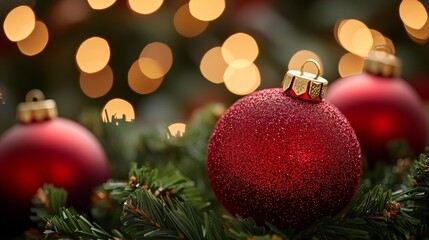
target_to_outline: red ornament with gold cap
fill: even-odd
[[[86,129],[77,123],[57,116],[56,103],[52,100],[44,100],[44,94],[39,90],[31,90],[26,97],[26,102],[18,104],[17,113],[18,123],[4,132],[0,139],[0,212],[5,215],[0,225],[2,232],[15,232],[29,226],[29,221],[31,202],[38,189],[46,183],[52,184],[57,187],[61,187],[68,191],[68,205],[83,210],[87,208],[93,188],[106,181],[110,176],[110,167],[105,153],[97,139]]]
[[[219,202],[233,215],[237,214],[243,217],[252,217],[260,225],[268,222],[280,228],[294,227],[300,229],[308,226],[319,218],[337,214],[348,204],[355,192],[361,176],[361,153],[358,140],[350,124],[340,111],[323,99],[328,83],[324,78],[304,71],[304,66],[308,63],[313,63],[321,70],[317,62],[311,59],[302,64],[301,71],[290,70],[286,73],[283,83],[283,88],[266,89],[255,92],[238,100],[223,114],[216,125],[208,144],[208,172],[210,183]]]
[[[377,162],[387,162],[394,163],[402,153],[393,151],[391,147],[405,144],[417,155],[424,151],[428,132],[425,119],[424,107],[420,98],[414,89],[400,77],[401,63],[399,59],[389,52],[389,48],[376,47],[364,61],[364,72],[342,78],[334,82],[328,91],[326,99],[335,106],[347,117],[355,131],[361,144],[363,154],[372,168]]]

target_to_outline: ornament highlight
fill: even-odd
[[[302,64],[301,71],[288,70],[283,82],[283,89],[279,88],[267,89],[255,92],[238,100],[223,114],[216,125],[208,144],[208,172],[210,183],[218,200],[231,214],[254,218],[259,225],[269,222],[279,228],[294,227],[300,229],[308,226],[321,217],[338,214],[349,202],[355,193],[361,174],[361,154],[358,140],[348,121],[339,110],[323,99],[328,83],[325,79],[319,76],[320,70],[316,75],[304,72],[304,66],[308,63],[313,63],[320,69],[318,63],[311,59]]]
[[[110,176],[109,164],[105,153],[96,138],[85,128],[73,121],[57,117],[57,109],[54,100],[44,100],[44,94],[39,90],[31,90],[26,97],[26,102],[18,105],[17,118],[20,122],[4,132],[0,139],[0,191],[3,195],[0,199],[0,211],[5,214],[7,222],[1,222],[0,228],[3,232],[20,231],[29,226],[29,221],[31,202],[38,189],[46,183],[50,183],[57,187],[64,187],[69,192],[68,206],[73,206],[78,209],[83,210],[89,206],[90,198],[93,188],[106,181]]]
[[[334,82],[328,91],[326,99],[338,108],[347,118],[356,132],[362,148],[363,153],[367,158],[368,163],[370,167],[374,166],[377,162],[388,162],[393,163],[397,161],[397,156],[390,156],[388,149],[389,144],[393,143],[398,140],[406,142],[416,156],[423,152],[425,147],[428,131],[426,124],[423,104],[417,93],[410,85],[400,78],[401,64],[400,60],[392,54],[381,49],[374,49],[364,61],[364,72],[342,78]]]

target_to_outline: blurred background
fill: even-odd
[[[195,109],[210,102],[221,102],[228,106],[239,98],[259,89],[279,87],[287,69],[299,69],[306,59],[314,58],[320,62],[322,76],[332,83],[338,79],[361,71],[363,58],[377,45],[387,45],[402,61],[402,77],[418,91],[428,107],[429,103],[429,49],[426,42],[429,37],[428,2],[413,0],[396,1],[350,0],[313,1],[245,0],[228,1],[218,0],[165,1],[161,0],[77,0],[9,1],[1,0],[0,5],[0,17],[2,24],[0,35],[0,133],[15,123],[15,110],[18,103],[24,101],[26,92],[34,88],[42,89],[48,99],[55,99],[62,117],[78,120],[87,111],[95,112],[105,121],[133,121],[149,128],[155,124],[169,124],[185,122]],[[315,66],[307,66],[305,71],[316,72]]]

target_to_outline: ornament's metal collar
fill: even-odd
[[[320,65],[315,59],[309,59],[304,62],[299,71],[295,70],[291,70],[287,71],[282,83],[283,91],[290,96],[292,96],[311,101],[321,101],[325,95],[327,89],[328,81],[320,76]],[[317,70],[316,74],[309,73],[304,71],[304,69],[307,63],[312,63],[316,66]]]
[[[397,57],[393,55],[393,52],[391,48],[385,45],[377,45],[373,50],[369,52],[368,56],[365,58],[363,67],[364,71],[372,74],[379,75],[386,77],[399,77],[401,73],[401,61]]]
[[[33,89],[27,93],[25,98],[27,102],[20,103],[17,108],[17,119],[22,123],[28,123],[46,120],[51,119],[57,117],[58,113],[55,101],[51,100],[45,100],[45,96],[44,96],[43,92],[37,89]]]

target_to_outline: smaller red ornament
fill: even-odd
[[[388,146],[395,141],[405,141],[416,156],[424,151],[428,134],[423,104],[420,98],[414,89],[406,82],[399,77],[401,65],[399,59],[387,52],[379,50],[373,50],[365,60],[364,65],[364,72],[362,73],[342,78],[334,82],[327,93],[326,100],[330,102],[334,105],[347,117],[355,131],[361,144],[363,153],[366,155],[369,166],[372,167],[378,162],[386,162],[395,163],[397,157],[390,152]]]
[[[361,154],[358,140],[350,124],[338,109],[322,99],[326,92],[328,82],[324,78],[302,71],[306,62],[311,62],[321,69],[315,60],[307,60],[300,71],[288,70],[283,82],[283,89],[279,88],[267,89],[255,92],[238,100],[221,117],[215,127],[208,146],[208,174],[212,188],[219,202],[233,215],[238,214],[243,217],[252,217],[260,226],[268,222],[281,229],[292,227],[300,229],[307,227],[321,217],[335,215],[343,209],[354,195],[361,176]]]
[[[57,117],[56,103],[52,100],[45,100],[42,92],[38,90],[31,90],[26,97],[26,102],[18,105],[17,117],[20,122],[4,132],[0,139],[0,191],[2,195],[0,199],[0,212],[8,217],[1,218],[0,227],[1,232],[18,232],[29,225],[29,221],[31,202],[38,189],[46,183],[50,183],[57,187],[64,187],[68,192],[68,205],[81,210],[87,209],[93,188],[106,181],[110,176],[110,170],[106,155],[100,144],[92,134],[85,128],[73,121]]]

